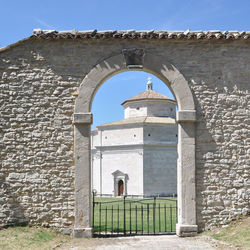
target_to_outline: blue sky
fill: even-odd
[[[148,30],[188,30],[237,30],[241,31],[246,30],[250,30],[250,0],[138,0],[42,0],[0,0],[1,15],[0,16],[0,47],[4,47],[21,39],[30,36],[34,28],[64,30],[88,30],[92,29],[105,30],[121,30],[125,29]],[[125,72],[114,77],[105,82],[99,90],[94,101],[92,110],[94,114],[94,126],[99,123],[122,119],[122,109],[119,104],[125,99],[143,91],[149,74],[141,72]],[[160,92],[166,95],[170,95],[165,85],[157,79],[153,77],[155,90]],[[112,111],[107,111],[112,107]]]

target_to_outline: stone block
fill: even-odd
[[[198,226],[196,225],[188,225],[180,224],[176,224],[176,232],[177,236],[184,237],[192,237],[197,235],[198,230]]]
[[[182,111],[177,111],[177,119],[176,117],[177,122],[195,122],[196,120],[196,111],[194,110],[180,110]]]
[[[93,235],[93,229],[91,228],[74,228],[73,231],[73,236],[77,238],[91,238]]]
[[[91,113],[75,113],[73,117],[73,124],[92,124],[93,120],[93,117]]]

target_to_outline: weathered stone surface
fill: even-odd
[[[196,112],[192,110],[193,111],[183,110],[182,111],[178,111],[177,113],[177,117],[176,118],[177,122],[195,122],[196,120]]]
[[[93,120],[92,115],[91,113],[75,113],[73,117],[73,123],[76,124],[92,124]]]

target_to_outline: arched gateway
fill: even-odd
[[[178,106],[177,120],[178,124],[178,152],[177,175],[178,209],[178,214],[177,235],[182,236],[190,236],[197,233],[196,216],[195,177],[195,128],[196,112],[193,97],[187,81],[174,65],[167,62],[163,57],[154,55],[143,49],[123,49],[120,54],[111,56],[98,64],[87,74],[80,86],[79,90],[79,94],[76,101],[74,113],[74,157],[76,170],[75,171],[75,220],[74,235],[77,237],[87,237],[92,235],[91,220],[91,193],[90,132],[92,120],[91,107],[94,96],[100,86],[109,78],[118,73],[129,70],[140,70],[154,74],[164,82],[172,91],[176,99]]]

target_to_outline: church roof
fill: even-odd
[[[126,100],[121,104],[123,105],[128,102],[132,101],[145,100],[166,100],[174,102],[176,101],[172,99],[153,90],[147,90],[143,92],[138,94],[137,95]]]
[[[142,117],[132,117],[117,121],[104,124],[97,126],[97,128],[112,126],[126,125],[130,125],[134,124],[138,125],[139,124],[176,124],[175,119],[174,119],[170,117],[152,117],[144,116]]]
[[[138,94],[135,96],[128,99],[124,101],[121,105],[123,105],[128,102],[134,101],[145,100],[165,100],[170,101],[176,103],[175,100],[172,99],[155,91],[153,91],[153,83],[151,81],[151,77],[148,77],[147,88],[146,86],[146,91],[143,92]]]

